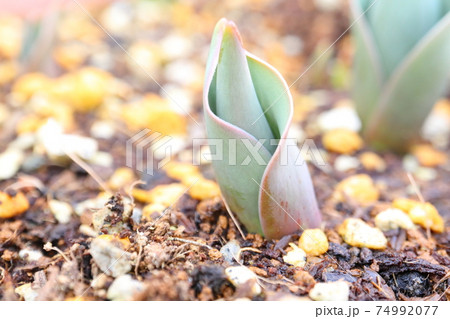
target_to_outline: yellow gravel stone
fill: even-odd
[[[318,256],[323,254],[327,252],[329,246],[327,237],[323,231],[319,229],[308,229],[303,232],[300,238],[299,243],[299,247],[305,251],[308,256]]]
[[[0,191],[0,218],[9,218],[17,216],[25,212],[29,207],[29,203],[27,199],[23,193],[19,191],[15,196],[11,196],[8,194]]]
[[[164,169],[167,175],[172,178],[178,180],[183,181],[183,180],[192,176],[199,176],[200,172],[198,167],[188,163],[173,162],[169,162],[169,163],[165,165],[163,169]]]
[[[49,78],[45,75],[41,73],[27,73],[17,79],[12,88],[12,92],[15,98],[20,102],[24,102],[26,101],[37,92],[48,92],[52,85],[53,80]]]
[[[378,155],[376,153],[370,152],[363,152],[359,157],[361,163],[366,170],[371,171],[383,172],[386,168],[386,164],[384,160]]]
[[[358,150],[362,148],[363,142],[360,136],[356,133],[347,129],[335,129],[325,133],[322,138],[323,146],[329,151],[338,153],[343,154],[351,154]]]
[[[434,167],[445,164],[447,161],[447,155],[443,152],[439,151],[435,149],[430,145],[424,144],[420,144],[422,145],[417,145],[412,148],[412,153],[417,159],[421,165],[429,167]]]
[[[387,245],[387,240],[381,230],[377,228],[372,227],[360,219],[354,218],[349,218],[344,221],[338,228],[338,232],[346,243],[352,246],[359,247],[366,247],[372,249],[385,249]]]
[[[220,189],[217,183],[211,180],[203,179],[205,178],[200,178],[189,190],[189,194],[192,198],[200,200],[202,200],[215,197],[220,195]]]
[[[306,263],[306,255],[305,251],[293,243],[289,244],[292,249],[284,256],[283,257],[284,262],[285,262],[292,265],[296,267],[304,267]]]
[[[410,218],[414,223],[419,225],[425,228],[430,228],[432,231],[440,233],[444,231],[445,225],[444,221],[439,214],[437,210],[432,204],[427,202],[425,203],[415,200],[403,198],[393,200],[392,206],[401,210],[407,213]]]
[[[370,176],[365,174],[359,174],[347,178],[342,181],[336,186],[334,196],[337,200],[344,201],[348,198],[353,200],[362,205],[367,205],[373,203],[377,201],[379,197],[379,191],[374,184]]]
[[[123,238],[119,238],[118,236],[108,234],[104,234],[97,237],[97,238],[105,240],[113,243],[117,243],[121,245],[123,249],[127,249],[130,247],[131,243],[128,237]]]
[[[404,198],[398,198],[393,201],[392,204],[393,207],[401,210],[407,213],[414,207],[419,204],[420,204],[420,201]]]
[[[375,218],[375,223],[377,227],[383,231],[387,231],[400,228],[406,229],[410,229],[414,228],[414,224],[410,217],[403,211],[399,209],[395,208],[390,208],[379,213]]]
[[[22,47],[23,33],[23,23],[25,22],[18,17],[2,14],[0,18],[0,60],[3,60],[4,58],[9,59],[15,58],[19,56]]]
[[[177,183],[174,183],[166,185],[159,185],[154,188],[148,192],[148,203],[157,203],[168,206],[174,205],[182,196],[186,192],[186,188],[183,184]]]
[[[165,135],[185,135],[187,130],[187,122],[185,116],[171,109],[168,100],[164,99],[157,95],[153,94],[148,94],[143,99],[124,106],[122,112],[123,118],[128,127],[133,130],[147,128]]]
[[[0,63],[0,85],[4,85],[10,82],[17,76],[19,67],[17,63],[14,61],[3,61],[1,62]]]
[[[143,207],[142,214],[142,218],[146,220],[152,220],[152,218],[151,216],[155,213],[161,213],[169,206],[158,203],[152,203]]]
[[[86,112],[93,110],[102,104],[106,95],[107,95],[111,81],[111,77],[110,74],[102,70],[92,67],[86,67],[75,72],[66,74],[58,79],[53,89],[53,93],[60,99],[65,101],[74,107],[77,111]]]
[[[58,64],[62,67],[67,70],[73,70],[80,66],[86,60],[87,54],[86,49],[81,45],[77,43],[66,44],[57,46],[53,51],[53,57]]]
[[[108,182],[109,187],[114,190],[117,190],[123,187],[131,185],[136,179],[135,175],[133,170],[127,167],[121,167],[117,169],[116,170],[110,178]]]
[[[411,219],[414,223],[419,225],[427,229],[428,228],[435,232],[442,233],[444,230],[444,220],[439,214],[436,208],[432,204],[428,203],[420,203],[411,209],[408,214]]]

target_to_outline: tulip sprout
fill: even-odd
[[[406,151],[419,137],[421,127],[436,101],[443,92],[449,76],[450,68],[450,0],[393,0],[387,1],[353,0],[350,5],[355,25],[352,29],[356,47],[354,69],[354,89],[353,95],[357,110],[363,125],[363,135],[367,142],[377,149],[390,149],[401,152]]]
[[[218,22],[214,31],[207,65],[203,99],[207,133],[212,151],[219,141],[222,148],[222,156],[215,156],[212,163],[222,193],[227,204],[249,231],[258,233],[270,238],[278,238],[303,228],[314,228],[320,225],[321,218],[308,169],[304,163],[298,164],[300,153],[296,145],[289,144],[286,138],[293,114],[292,98],[286,83],[279,73],[271,66],[244,50],[239,32],[233,22],[223,19]]]

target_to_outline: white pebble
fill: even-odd
[[[230,240],[229,242],[220,249],[220,251],[224,259],[225,260],[230,263],[233,263],[238,256],[238,254],[241,248],[237,240]]]
[[[360,161],[356,157],[345,155],[340,155],[335,159],[334,166],[337,171],[341,172],[345,172],[353,169],[357,169],[360,165]]]
[[[27,283],[17,287],[14,291],[26,301],[35,301],[38,296],[38,292],[32,288],[31,283]]]
[[[29,249],[30,248],[25,248],[19,251],[19,257],[29,262],[38,261],[43,255],[41,251],[37,250]]]
[[[65,134],[64,135],[62,125],[52,119],[49,119],[46,124],[40,127],[37,134],[38,140],[43,147],[50,158],[57,158],[65,156],[69,153],[75,154],[84,159],[90,159],[97,153],[98,147],[97,141],[91,138],[70,134]]]
[[[65,202],[56,200],[50,200],[48,204],[51,212],[59,223],[64,224],[68,223],[70,221],[73,210],[71,205]]]
[[[99,268],[106,274],[113,277],[117,277],[121,275],[125,274],[130,271],[132,267],[130,259],[131,258],[131,254],[121,249],[116,246],[111,242],[105,239],[97,238],[92,241],[90,249],[90,253],[93,259]]]
[[[291,242],[289,245],[292,247],[292,250],[287,253],[283,258],[284,262],[285,262],[292,265],[296,267],[304,267],[306,263],[306,252]]]
[[[349,291],[349,285],[344,281],[337,281],[335,282],[317,283],[314,287],[309,293],[310,298],[316,301],[348,301]]]
[[[324,132],[340,128],[347,129],[352,131],[357,132],[361,129],[361,122],[356,112],[353,107],[349,106],[339,106],[341,107],[336,107],[328,111],[323,113],[319,116],[317,121],[320,129]]]
[[[116,278],[109,288],[107,294],[107,299],[115,301],[123,301],[132,300],[134,294],[138,293],[144,289],[144,284],[141,282],[134,279],[129,275],[123,275]]]
[[[19,170],[24,160],[24,156],[23,152],[17,149],[13,149],[11,148],[0,154],[0,180],[5,180],[13,177]]]
[[[96,121],[91,127],[90,132],[93,137],[97,138],[108,139],[113,137],[115,133],[115,129],[114,124],[108,121]]]
[[[390,208],[379,213],[375,218],[375,223],[377,227],[383,231],[387,231],[400,228],[406,229],[410,229],[414,228],[414,224],[410,218],[406,213],[401,210],[393,208]]]
[[[244,266],[235,266],[226,268],[225,273],[229,281],[236,287],[238,287],[246,283],[250,280],[255,281],[252,287],[252,291],[255,296],[261,293],[261,288],[257,282],[257,278],[256,274],[251,271],[251,270]]]

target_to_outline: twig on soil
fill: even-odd
[[[132,192],[135,186],[136,187],[138,185],[145,185],[146,183],[144,181],[140,180],[133,182],[125,192],[128,197],[129,197],[131,201],[131,204],[134,208],[135,203],[134,201],[134,197],[132,196]]]
[[[245,251],[253,251],[251,252],[261,253],[261,251],[255,248],[249,247],[245,247],[240,249],[239,250],[236,256],[234,256],[235,260],[239,263],[240,257],[242,252]]]
[[[239,232],[243,239],[245,239],[246,238],[238,222],[231,211],[231,210],[222,195],[221,197],[226,209],[232,220]]]
[[[66,254],[57,247],[55,247],[49,242],[48,242],[43,246],[44,250],[48,251],[53,250],[57,252],[60,255],[67,261],[65,262],[71,262],[69,258],[65,255]]]
[[[407,175],[410,182],[414,190],[414,191],[418,197],[420,201],[420,202],[424,203],[425,201],[423,195],[422,195],[418,186],[414,178],[410,172],[407,172]]]
[[[208,249],[213,249],[212,247],[206,244],[199,243],[194,241],[180,238],[176,237],[168,237],[167,240],[174,241],[178,241],[190,244],[196,245],[202,247],[204,247]]]
[[[72,159],[75,163],[85,170],[99,185],[104,191],[108,193],[113,194],[111,190],[98,174],[83,160],[80,157],[73,153],[67,152],[67,156]]]

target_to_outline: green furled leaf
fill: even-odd
[[[417,137],[423,123],[434,104],[443,92],[449,75],[450,65],[450,13],[448,13],[419,43],[408,55],[389,80],[383,92],[381,99],[365,132],[366,139],[379,148],[393,148],[401,151],[408,147],[410,141]]]
[[[370,2],[366,0],[362,1],[358,0],[351,1],[351,12],[355,23],[352,29],[353,37],[355,44],[355,54],[353,70],[353,89],[352,93],[354,101],[364,129],[369,121],[372,113],[377,104],[378,99],[381,93],[383,84],[385,77],[382,70],[379,58],[367,19],[367,13],[363,14],[369,8]]]
[[[386,75],[390,76],[413,48],[420,40],[442,17],[442,4],[441,0],[390,0],[388,1],[380,1],[373,6],[368,12],[369,22],[379,55]]]
[[[248,59],[251,73],[258,97],[270,123],[276,123],[281,138],[277,148],[266,169],[262,180],[259,198],[259,214],[264,235],[268,238],[280,238],[285,235],[298,231],[301,227],[306,228],[316,228],[320,226],[321,219],[311,179],[306,163],[303,162],[297,145],[288,144],[287,136],[292,117],[293,110],[292,99],[287,84],[281,76],[273,67],[251,55]]]
[[[310,178],[306,165],[297,167],[295,162],[299,148],[291,146],[293,151],[289,153],[285,138],[292,118],[292,100],[287,85],[276,70],[245,51],[246,58],[253,88],[259,104],[262,109],[259,115],[240,122],[241,127],[222,118],[218,108],[218,99],[229,99],[237,90],[228,90],[232,83],[224,84],[231,79],[222,78],[219,88],[219,73],[233,76],[243,70],[218,71],[223,58],[221,54],[222,42],[226,28],[230,23],[222,19],[215,29],[208,61],[203,98],[207,133],[213,153],[218,154],[214,149],[214,138],[223,143],[223,157],[215,158],[212,162],[221,191],[228,205],[250,232],[256,232],[271,238],[278,238],[299,229],[300,225],[308,227],[318,227],[320,223],[320,216]],[[249,133],[261,119],[270,126],[269,131],[281,140],[272,153],[256,140],[254,134]],[[236,109],[236,114],[224,115],[234,120],[243,114],[244,109]],[[246,99],[244,91],[231,98],[236,103],[241,103],[239,97]],[[281,160],[283,156],[292,159],[286,164]],[[249,144],[257,151],[253,153],[248,149]],[[226,64],[230,68],[233,62],[231,58]],[[229,96],[220,91],[224,90]],[[247,106],[240,104],[242,108]]]
[[[216,81],[216,95],[215,112],[218,117],[229,123],[236,125],[252,135],[257,139],[266,139],[265,146],[271,153],[275,150],[276,146],[270,144],[269,140],[274,137],[267,121],[265,117],[254,88],[245,52],[233,22],[230,22],[225,25],[220,53],[215,77]],[[258,118],[251,126],[248,122]]]

